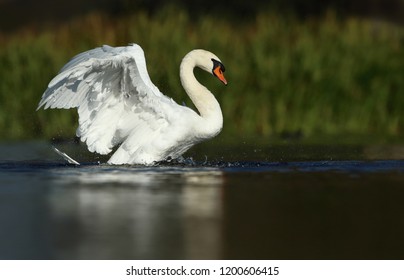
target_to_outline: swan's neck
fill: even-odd
[[[204,86],[199,83],[195,77],[193,70],[198,66],[196,59],[192,58],[194,57],[187,54],[182,61],[180,68],[180,77],[183,88],[191,99],[198,111],[202,120],[201,126],[202,124],[201,130],[208,130],[207,133],[211,133],[212,137],[221,131],[223,123],[223,117],[222,112],[220,106],[218,102],[212,93]]]

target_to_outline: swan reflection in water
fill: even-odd
[[[100,166],[84,168],[73,168],[70,174],[56,175],[58,184],[52,190],[49,200],[52,214],[52,223],[54,223],[57,251],[60,258],[99,259],[178,259],[213,259],[221,257],[221,221],[222,217],[221,196],[221,187],[223,183],[223,176],[221,171],[213,169],[148,167],[140,168]]]

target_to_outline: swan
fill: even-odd
[[[79,54],[71,59],[50,82],[39,103],[37,109],[60,108],[66,109],[77,108],[79,117],[79,123],[76,134],[87,146],[89,151],[101,154],[110,154],[115,146],[119,146],[108,160],[107,164],[136,164],[151,165],[160,161],[178,158],[192,146],[219,134],[223,125],[223,117],[220,105],[212,93],[195,78],[193,70],[196,66],[217,77],[223,84],[228,85],[224,75],[225,68],[220,59],[209,51],[198,49],[190,51],[183,59],[180,65],[180,78],[182,86],[194,104],[200,114],[185,106],[180,105],[159,91],[148,75],[144,53],[141,47],[135,43],[124,47],[113,47],[105,45]]]

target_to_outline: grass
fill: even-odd
[[[243,23],[209,16],[193,19],[183,10],[171,6],[152,16],[141,11],[118,18],[112,18],[101,13],[92,13],[57,26],[50,26],[34,30],[29,28],[10,35],[0,34],[0,139],[69,137],[75,134],[77,115],[76,110],[60,110],[34,111],[48,83],[63,65],[75,54],[104,44],[123,45],[133,42],[140,44],[145,52],[150,76],[161,91],[180,103],[185,102],[191,105],[179,82],[178,69],[182,57],[190,50],[196,48],[209,49],[219,56],[227,68],[226,75],[229,85],[224,87],[205,73],[197,73],[198,78],[214,92],[222,106],[225,124],[222,137],[238,136],[263,137],[298,132],[307,137],[322,135],[340,136],[349,134],[362,135],[382,135],[388,137],[401,137],[404,133],[404,27],[367,19],[352,18],[338,19],[331,11],[320,18],[298,19],[292,16],[282,16],[263,11],[252,20]]]

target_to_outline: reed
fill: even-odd
[[[8,139],[66,137],[74,135],[77,124],[77,114],[75,110],[57,110],[35,111],[39,100],[48,83],[63,65],[76,53],[105,44],[122,45],[132,42],[140,44],[145,52],[150,76],[161,91],[179,102],[192,106],[180,85],[178,71],[180,60],[190,50],[196,48],[209,49],[218,55],[226,66],[226,76],[230,85],[224,87],[205,73],[197,73],[198,78],[214,92],[222,105],[225,125],[222,135],[266,136],[298,132],[307,137],[319,135],[345,135],[349,134],[399,136],[404,133],[404,27],[367,19],[352,18],[338,19],[331,11],[321,18],[301,20],[291,16],[283,17],[270,12],[263,11],[252,20],[243,22],[210,16],[192,18],[183,10],[171,6],[152,16],[141,11],[114,19],[101,13],[92,13],[59,25],[46,27],[36,30],[27,28],[11,35],[0,34],[0,138]]]

